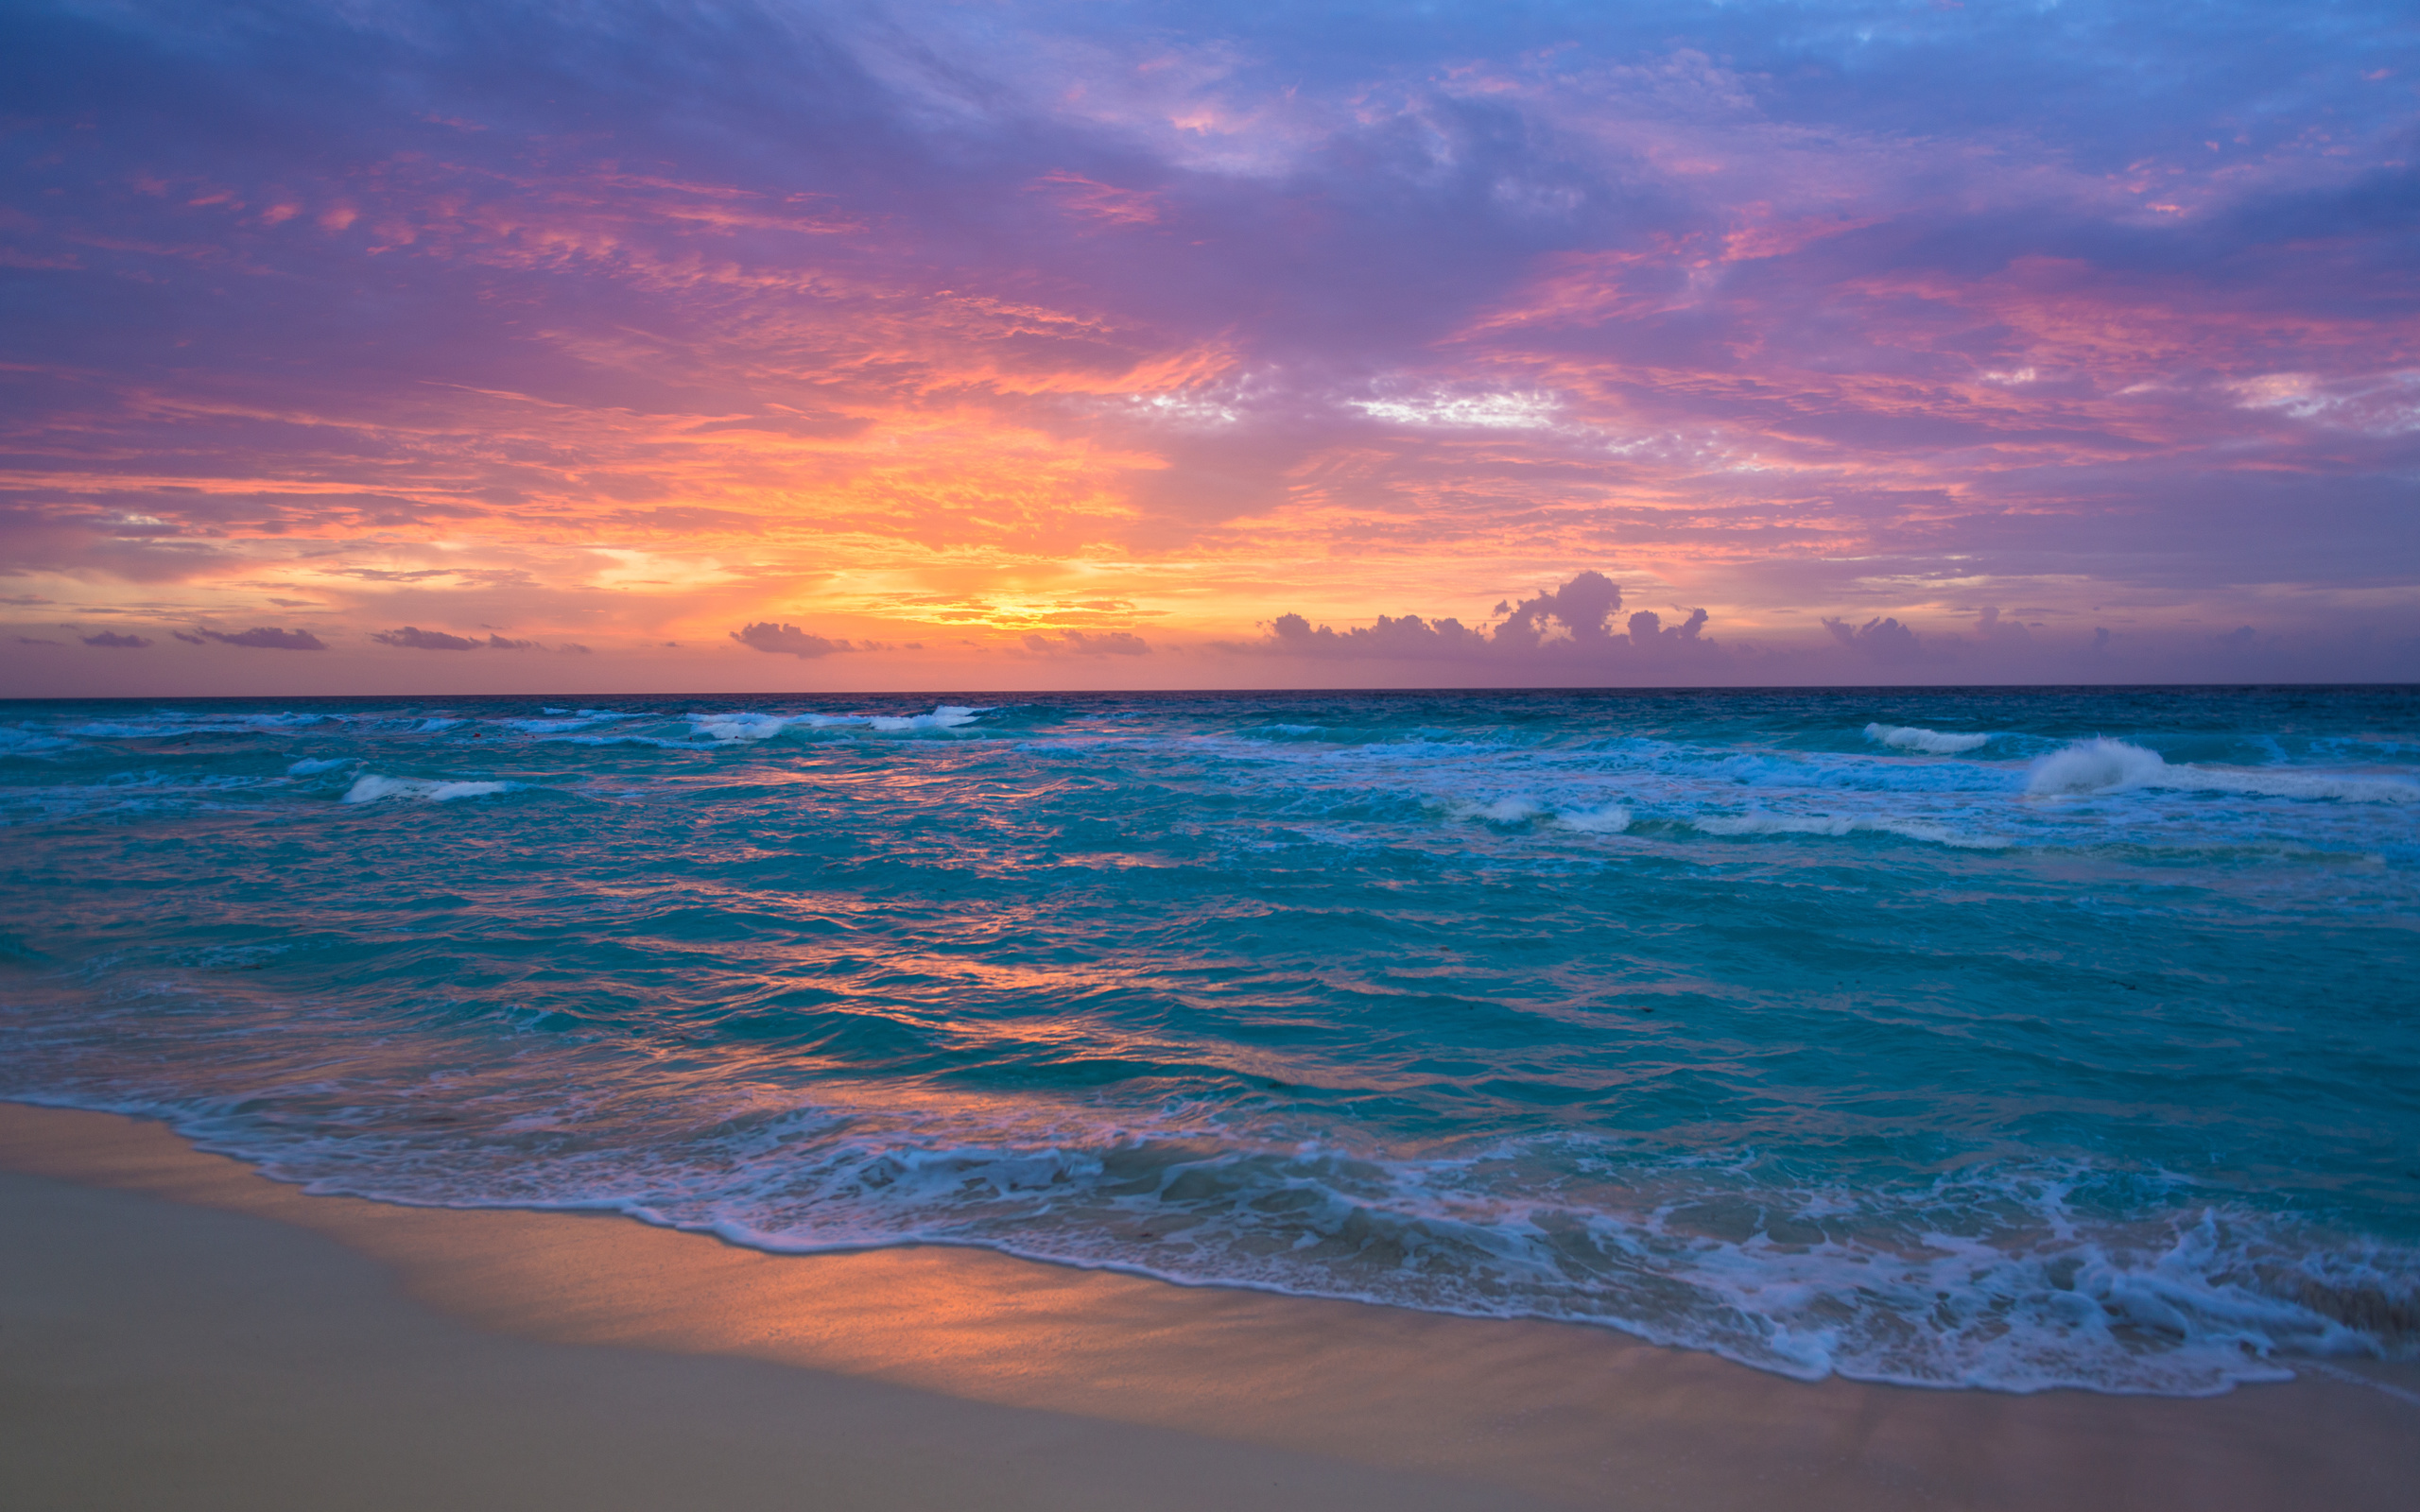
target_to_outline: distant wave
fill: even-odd
[[[2012,843],[2003,838],[1965,834],[1940,824],[1923,820],[1827,816],[1799,816],[1755,813],[1746,815],[1707,816],[1693,820],[1693,827],[1703,833],[1720,836],[1784,834],[1842,836],[1859,833],[1889,833],[1910,839],[1963,849],[2001,849]]]
[[[1594,808],[1576,808],[1557,811],[1555,821],[1564,827],[1587,833],[1615,833],[1627,830],[1633,821],[1633,812],[1621,803],[1607,803]]]
[[[264,733],[306,729],[341,716],[292,712],[270,713],[210,716],[164,712],[147,720],[107,720],[85,723],[66,732],[79,737],[97,739],[151,739],[201,732],[240,733]]]
[[[1565,806],[1517,795],[1496,799],[1485,803],[1467,801],[1452,804],[1453,816],[1507,828],[1526,825],[1537,820],[1547,820],[1561,827],[1590,833],[1616,833],[1626,830],[1634,820],[1631,809],[1620,802]]]
[[[2136,788],[2231,793],[2283,798],[2379,803],[2420,802],[2420,783],[2327,773],[2169,764],[2156,752],[2120,740],[2100,737],[2070,746],[2037,761],[2030,771],[2025,791],[2034,797],[2076,796]]]
[[[548,714],[564,715],[561,717],[509,719],[495,722],[504,727],[534,734],[549,734],[590,728],[594,726],[621,720],[631,716],[618,712],[584,709],[569,714],[562,711],[547,711]]]
[[[1866,738],[1895,748],[1914,749],[1935,754],[1954,754],[1978,748],[1994,739],[1990,733],[1954,733],[1910,726],[1889,726],[1870,722],[1863,730]]]
[[[388,777],[376,774],[364,774],[354,782],[341,800],[346,803],[360,804],[389,799],[409,799],[441,802],[468,798],[488,796],[516,789],[523,784],[506,782],[447,781]]]
[[[747,712],[725,714],[691,714],[686,716],[695,733],[720,742],[752,742],[769,739],[791,728],[821,730],[854,726],[884,732],[959,728],[976,721],[984,713],[994,712],[990,706],[959,706],[942,705],[924,714],[902,716],[858,714],[838,715],[812,713],[786,715]]]

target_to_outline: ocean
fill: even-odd
[[[607,1211],[786,1253],[940,1243],[1164,1278],[1461,1314],[1593,1324],[1787,1374],[1965,1388],[2212,1394],[2329,1355],[2412,1357],[2420,1337],[2420,689],[2360,688],[1198,694],[96,701],[1,704],[0,1097],[145,1115],[310,1190],[416,1204]]]

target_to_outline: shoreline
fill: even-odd
[[[161,1505],[154,1469],[181,1465],[175,1505],[222,1504],[185,1492],[221,1479],[224,1505],[281,1505],[261,1478],[299,1454],[323,1504],[371,1504],[326,1487],[358,1481],[393,1450],[369,1431],[427,1438],[413,1459],[440,1477],[392,1503],[529,1504],[537,1483],[586,1506],[661,1505],[675,1464],[688,1499],[735,1505],[1091,1505],[1828,1507],[2401,1507],[2420,1464],[2420,1366],[2318,1361],[2296,1381],[2199,1399],[1995,1393],[1796,1381],[1584,1325],[1479,1319],[1156,1280],[942,1246],[777,1256],[610,1214],[411,1208],[301,1192],[134,1117],[0,1102],[0,1202],[6,1204],[7,1419],[0,1460],[31,1467],[32,1485],[97,1462],[128,1485],[111,1501],[89,1469],[54,1506]],[[252,1318],[254,1341],[368,1332],[340,1356],[199,1343],[218,1318]],[[195,1449],[195,1421],[216,1412],[266,1428],[250,1449],[225,1433]],[[297,1448],[296,1424],[333,1413],[335,1449]],[[460,1406],[504,1380],[554,1382],[488,1401],[482,1417]],[[103,1412],[74,1384],[99,1375],[113,1401],[156,1403]],[[207,1412],[163,1383],[214,1378]],[[353,1397],[421,1402],[420,1408],[343,1408]],[[618,1480],[592,1468],[637,1460]]]

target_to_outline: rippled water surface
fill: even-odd
[[[636,698],[596,709],[505,699],[0,705],[0,824],[7,825],[0,1096],[146,1112],[317,1189],[426,1203],[607,1207],[779,1250],[936,1240],[1167,1276],[1468,1313],[1588,1320],[1786,1372],[1948,1385],[2198,1392],[2287,1372],[2296,1354],[2411,1352],[2420,1336],[2420,696],[2409,689],[1041,696],[969,699]]]

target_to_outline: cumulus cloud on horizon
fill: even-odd
[[[1339,630],[1289,611],[1273,619],[1264,639],[1231,648],[1314,658],[1462,662],[1501,666],[1527,663],[1567,666],[1587,663],[1626,664],[1652,655],[1668,662],[1688,654],[1709,663],[1718,653],[1718,642],[1702,633],[1710,616],[1701,608],[1668,628],[1654,610],[1639,611],[1617,627],[1615,620],[1624,603],[1621,588],[1601,573],[1589,568],[1554,589],[1496,606],[1494,627],[1466,627],[1458,617],[1378,616],[1373,625]]]
[[[467,651],[482,649],[510,650],[542,649],[536,641],[510,639],[492,632],[484,641],[439,631],[424,630],[408,625],[393,630],[374,633],[369,639],[381,644],[401,648],[426,650]]]
[[[833,639],[811,633],[794,625],[770,622],[751,623],[738,631],[730,632],[730,639],[752,649],[771,654],[785,654],[806,660],[862,649],[844,639]]]
[[[176,639],[199,644],[207,641],[238,647],[304,651],[320,651],[327,649],[325,644],[308,630],[266,627],[256,627],[244,631],[231,634],[199,627],[194,636],[177,632]]]
[[[2048,634],[1995,606],[1977,608],[1963,627],[1920,629],[1893,616],[1822,616],[1824,641],[1720,640],[1707,633],[1709,611],[1696,608],[1670,624],[1653,610],[1621,615],[1623,593],[1609,577],[1589,569],[1549,591],[1496,604],[1490,623],[1469,626],[1453,616],[1378,615],[1373,623],[1339,629],[1294,613],[1277,615],[1258,640],[1211,645],[1228,654],[1366,664],[1374,678],[1441,666],[1497,685],[1587,683],[1726,686],[2169,682],[2308,680],[2357,668],[2356,679],[2388,680],[2420,656],[2420,639],[2330,641],[2261,632],[2247,625],[2221,631],[2158,629],[2115,633],[2102,625]]]

